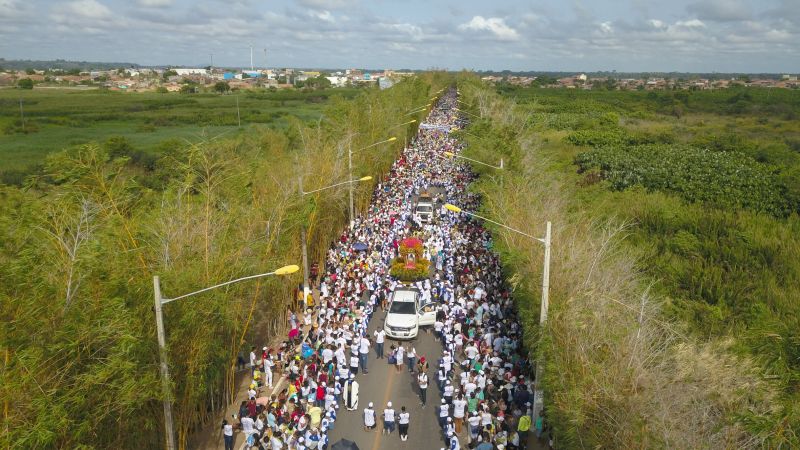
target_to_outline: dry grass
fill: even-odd
[[[765,445],[771,433],[755,434],[746,430],[740,419],[745,415],[763,418],[773,412],[774,389],[763,380],[752,361],[732,355],[729,341],[699,342],[686,336],[679,325],[665,321],[660,312],[664,299],[651,294],[650,287],[636,270],[637,256],[620,244],[626,235],[626,224],[615,220],[599,222],[579,211],[571,210],[572,187],[560,184],[558,174],[547,169],[551,164],[539,155],[540,138],[525,129],[525,115],[511,101],[505,100],[474,84],[460,87],[468,99],[475,98],[483,115],[492,118],[492,128],[507,127],[517,131],[514,139],[503,147],[508,149],[509,169],[496,183],[485,178],[477,187],[485,196],[486,213],[500,222],[539,234],[548,219],[553,222],[550,312],[546,328],[538,340],[538,304],[541,274],[541,244],[498,229],[495,235],[514,284],[528,331],[528,342],[546,362],[545,378],[547,414],[556,431],[557,445],[569,448],[755,448]]]

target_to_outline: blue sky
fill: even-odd
[[[249,66],[249,46],[253,43],[256,66],[407,68],[483,69],[593,71],[800,72],[800,0],[626,0],[562,1],[462,0],[458,1],[382,0],[61,0],[0,0],[0,56],[9,59],[58,59],[132,62],[149,65],[208,65],[212,53],[215,66]]]

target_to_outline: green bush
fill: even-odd
[[[671,192],[679,195],[688,201],[706,203],[723,208],[744,208],[777,216],[785,216],[792,208],[784,197],[785,188],[781,183],[774,170],[741,153],[731,152],[717,152],[686,145],[667,145],[658,144],[627,147],[610,145],[576,155],[575,162],[582,171],[599,168],[604,179],[608,180],[612,189],[623,190],[640,185],[651,191]]]

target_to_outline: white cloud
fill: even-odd
[[[677,21],[674,25],[678,27],[691,28],[706,28],[706,27],[705,23],[698,19],[689,19],[691,20],[683,21]]]
[[[312,8],[319,9],[336,9],[354,6],[359,0],[297,0],[300,5]]]
[[[600,29],[602,32],[606,34],[613,33],[614,30],[611,24],[611,22],[605,21],[607,22],[602,22],[600,25]]]
[[[660,29],[666,28],[667,25],[662,21],[657,19],[650,19],[647,23],[653,27],[653,28]]]
[[[308,14],[312,17],[316,18],[322,21],[330,23],[334,23],[335,22],[334,18],[330,12],[326,10],[322,11],[309,11]]]
[[[89,19],[106,19],[112,16],[109,8],[103,4],[95,0],[74,0],[63,5],[58,11],[63,14],[68,14],[79,17]]]
[[[469,22],[462,24],[457,27],[461,30],[480,31],[487,31],[491,33],[499,39],[508,41],[517,40],[519,36],[518,32],[506,24],[504,19],[491,17],[489,18],[485,18],[481,16],[474,16]]]
[[[137,4],[144,7],[153,7],[157,8],[169,6],[173,4],[174,0],[137,0]]]

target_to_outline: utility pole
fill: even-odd
[[[353,183],[349,183],[349,210],[350,228],[352,229],[354,225],[354,188]],[[348,179],[351,180],[353,179],[352,170],[352,136],[348,136]]]
[[[155,275],[153,278],[157,332],[160,361],[160,369],[162,380],[162,389],[165,424],[166,444],[167,450],[176,450],[174,428],[171,404],[171,394],[169,370],[168,368],[162,310],[162,302],[159,277]]]
[[[551,242],[551,222],[548,221],[546,225],[546,233],[543,242],[545,246],[544,253],[543,279],[542,282],[542,295],[540,307],[540,326],[543,330],[547,318],[549,306],[549,282],[550,264]],[[534,388],[533,416],[532,420],[534,425],[540,416],[543,409],[543,395],[542,382],[544,361],[542,356],[537,362],[536,365]]]
[[[253,47],[251,43],[250,48],[250,60],[251,72],[254,71],[253,54]]]
[[[23,108],[23,100],[24,99],[20,98],[19,103],[20,107],[21,125],[23,133],[25,132],[25,124]]]
[[[236,104],[237,112],[238,128],[241,128],[241,122],[240,111],[239,106],[238,95],[236,95]]]
[[[305,310],[305,301],[310,290],[309,287],[309,271],[307,251],[307,239],[305,223],[301,223],[301,248],[302,254],[303,276],[303,296],[302,301]],[[299,163],[298,166],[298,183],[301,199],[304,197],[302,172]],[[304,216],[303,220],[305,220]]]

